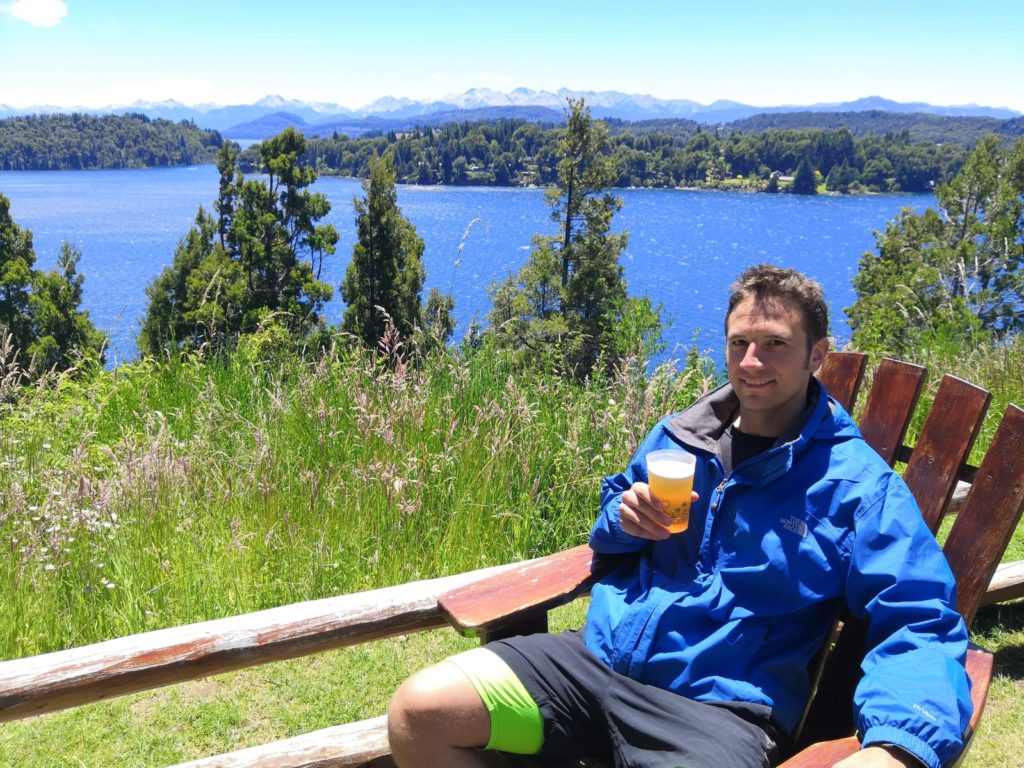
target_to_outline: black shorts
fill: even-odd
[[[554,635],[541,633],[495,641],[486,646],[508,664],[538,705],[543,717],[544,740],[539,756],[593,758],[616,768],[768,768],[777,758],[778,748],[768,706],[741,702],[701,703],[660,688],[639,682],[611,670],[587,649],[578,631]]]

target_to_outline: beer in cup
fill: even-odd
[[[648,476],[648,484],[653,495],[661,501],[664,511],[671,519],[667,529],[672,533],[682,532],[688,527],[692,488],[695,468],[695,455],[675,448],[651,451],[646,457]]]

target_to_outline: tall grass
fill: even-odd
[[[489,353],[434,352],[416,363],[398,342],[374,355],[338,349],[312,362],[286,355],[274,362],[193,358],[163,363],[143,362],[24,389],[0,411],[0,450],[5,471],[0,474],[0,657],[13,658],[147,630],[476,568],[545,553],[583,541],[595,512],[599,477],[619,470],[651,423],[664,413],[680,408],[714,383],[706,361],[683,370],[669,363],[651,376],[635,366],[581,386],[555,376],[513,371]]]

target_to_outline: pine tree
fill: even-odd
[[[517,274],[491,289],[494,308],[490,315],[491,335],[497,344],[535,361],[548,359],[553,352],[559,365],[579,378],[590,374],[601,355],[631,346],[620,338],[618,323],[629,300],[619,257],[628,243],[628,234],[611,232],[612,217],[621,208],[622,200],[607,191],[617,176],[608,148],[607,127],[592,120],[589,111],[582,100],[569,100],[566,112],[566,127],[559,144],[557,187],[548,192],[547,201],[559,234],[551,236],[535,235],[530,260]]]
[[[397,203],[396,176],[391,155],[371,159],[369,179],[363,183],[365,198],[354,198],[358,239],[341,288],[342,297],[347,305],[342,322],[343,330],[361,339],[366,346],[374,348],[383,336],[388,316],[402,335],[408,337],[424,324],[420,297],[425,279],[425,271],[422,262],[424,243],[413,226],[403,215]]]
[[[67,370],[81,357],[93,357],[101,363],[106,338],[89,320],[88,313],[80,309],[84,278],[76,272],[81,252],[68,242],[63,243],[58,260],[58,269],[43,272],[34,268],[36,259],[31,232],[20,228],[10,215],[10,200],[0,193],[0,335],[8,337],[22,364],[27,366],[34,360],[35,370]]]
[[[312,168],[301,166],[298,159],[306,149],[304,136],[290,128],[259,146],[260,167],[265,179],[246,179],[238,168],[239,154],[235,145],[227,142],[218,154],[219,194],[214,206],[216,219],[200,208],[192,228],[178,244],[172,264],[147,286],[148,305],[137,344],[143,354],[159,355],[165,349],[233,346],[242,334],[252,333],[272,323],[293,339],[303,341],[326,325],[320,311],[334,290],[319,279],[324,259],[334,253],[338,234],[331,224],[318,224],[331,210],[326,195],[308,190],[318,176]]]
[[[792,194],[811,195],[817,194],[817,180],[813,166],[808,158],[804,157],[800,162],[795,173],[791,189]]]

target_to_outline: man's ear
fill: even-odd
[[[823,363],[829,349],[829,338],[824,338],[815,343],[812,347],[809,359],[809,367],[812,373],[818,371]]]

